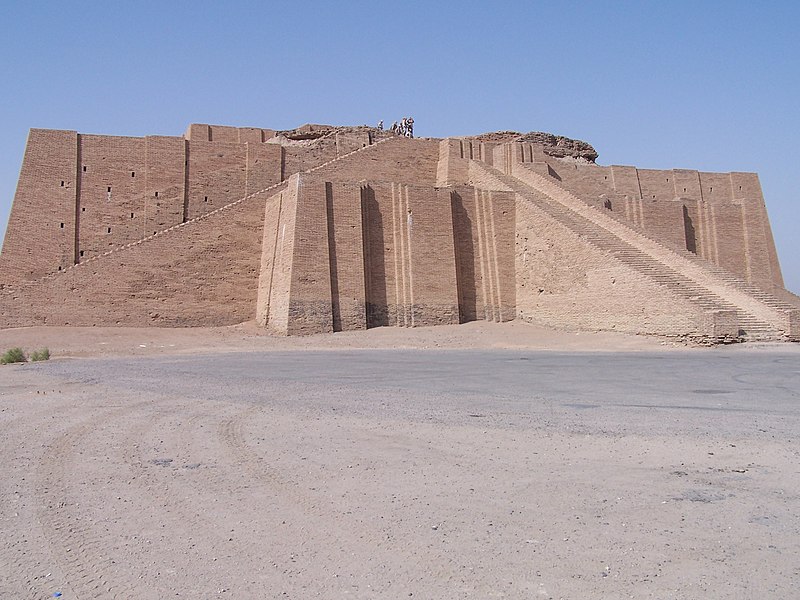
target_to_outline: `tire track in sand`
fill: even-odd
[[[302,511],[306,523],[305,530],[313,532],[325,532],[325,539],[329,542],[336,540],[341,548],[336,549],[336,543],[326,543],[317,550],[321,560],[336,566],[340,552],[352,553],[356,550],[366,558],[359,567],[364,572],[353,575],[353,579],[365,578],[372,568],[368,563],[379,565],[398,563],[404,565],[404,571],[408,574],[426,573],[442,580],[454,581],[457,577],[452,564],[443,564],[442,556],[417,547],[412,549],[390,543],[373,528],[358,521],[336,507],[331,499],[326,498],[320,493],[312,495],[305,492],[300,484],[274,467],[247,442],[246,427],[255,420],[263,408],[256,406],[251,406],[232,418],[224,420],[219,427],[219,435],[233,457],[235,464],[245,471],[253,480],[268,488],[273,493],[283,497]]]
[[[221,523],[233,524],[236,520],[255,521],[259,515],[259,505],[237,502],[232,491],[235,487],[226,464],[219,464],[219,448],[206,433],[215,431],[226,412],[226,404],[192,399],[170,406],[159,406],[155,414],[127,432],[122,461],[133,472],[137,501],[149,504],[153,513],[140,519],[151,523],[148,530],[142,530],[151,549],[148,560],[167,572],[179,572],[193,581],[195,589],[201,593],[213,593],[223,589],[237,597],[250,597],[261,592],[254,579],[268,580],[276,586],[282,575],[273,564],[263,564],[263,557],[256,552],[262,547],[263,539],[251,531],[233,533]],[[161,597],[172,592],[162,579],[149,581],[145,576],[141,582]],[[143,569],[141,558],[134,563]],[[203,463],[194,462],[199,457]]]
[[[78,424],[71,426],[47,446],[36,471],[37,517],[48,538],[50,549],[62,569],[64,578],[59,587],[61,592],[85,600],[96,598],[131,598],[134,583],[126,580],[125,569],[114,569],[117,545],[99,530],[91,516],[82,517],[76,509],[76,503],[72,501],[75,486],[68,481],[68,466],[75,461],[75,456],[79,449],[84,452],[95,447],[97,430],[111,427],[116,420],[136,412],[151,402],[136,403],[120,409],[103,411]]]

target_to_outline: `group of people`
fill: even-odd
[[[391,132],[397,135],[413,138],[413,131],[414,121],[413,117],[403,117],[399,123],[397,121],[393,122],[390,128]],[[383,130],[383,120],[380,120],[377,125],[379,129]]]

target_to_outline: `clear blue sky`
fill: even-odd
[[[2,73],[0,125],[0,234],[4,233],[29,127],[118,135],[180,135],[191,122],[288,129],[306,122],[362,124],[413,114],[418,136],[467,135],[502,129],[548,131],[590,141],[600,153],[598,164],[627,164],[645,168],[688,168],[713,171],[756,171],[760,176],[787,287],[800,293],[800,264],[796,226],[800,221],[799,190],[800,101],[800,2],[548,2],[350,1],[328,2],[176,2],[6,2],[0,6]]]

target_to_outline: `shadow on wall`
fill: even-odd
[[[683,211],[684,228],[685,232],[686,249],[691,252],[697,254],[696,237],[695,226],[694,228],[693,222],[689,214],[687,206],[683,205],[682,211]]]
[[[459,308],[459,319],[461,323],[477,320],[477,294],[475,278],[475,258],[474,243],[472,233],[472,222],[464,206],[462,196],[457,192],[451,192],[452,217],[455,240],[456,278]]]
[[[327,224],[329,255],[329,261],[332,305],[332,326],[334,332],[342,331],[342,326],[338,270],[338,260],[336,248],[334,212],[333,207],[333,187],[331,182],[325,182],[325,193]]]
[[[388,326],[390,322],[387,300],[387,282],[386,278],[384,228],[383,217],[373,189],[369,186],[363,186],[361,190],[363,244],[364,248],[366,312],[367,328],[383,326]]]

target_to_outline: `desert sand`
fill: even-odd
[[[760,344],[711,349],[685,347],[669,340],[604,333],[557,332],[519,323],[474,323],[456,327],[392,329],[299,338],[271,338],[250,324],[211,329],[36,328],[0,331],[0,347],[50,348],[50,362],[0,366],[0,598],[219,598],[791,598],[800,587],[800,460],[798,448],[800,353],[796,344]]]

